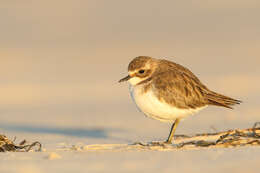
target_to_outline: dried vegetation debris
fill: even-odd
[[[248,146],[260,146],[260,123],[256,123],[252,128],[244,129],[239,129],[224,131],[223,132],[209,133],[198,134],[190,136],[184,135],[175,135],[175,138],[172,144],[168,144],[164,142],[137,142],[130,144],[101,144],[79,145],[75,145],[67,147],[60,148],[59,150],[64,151],[82,151],[82,152],[86,151],[90,152],[105,151],[124,151],[139,150],[137,151],[143,150],[147,151],[148,150],[165,151],[188,150],[200,149],[205,148],[205,149],[218,148],[226,148]]]
[[[27,144],[27,142],[28,141],[24,140],[17,145],[13,143],[15,142],[10,140],[4,135],[0,134],[0,152],[12,151],[13,152],[20,152],[37,151],[41,151],[41,143],[37,141],[30,144]]]
[[[175,144],[171,144],[169,145],[162,142],[153,142],[144,144],[144,143],[139,142],[134,144],[134,145],[138,145],[146,147],[152,147],[160,145],[164,148],[192,148],[205,147],[203,148],[210,147],[216,147],[225,148],[229,147],[250,146],[260,146],[260,122],[256,122],[252,128],[244,129],[239,129],[224,131],[225,132],[212,133],[198,134],[193,136],[179,135],[175,135]]]
[[[139,150],[158,150],[162,151],[167,150],[190,149],[209,148],[227,148],[231,147],[254,146],[260,146],[260,122],[256,122],[252,128],[244,129],[238,129],[225,131],[221,132],[211,133],[197,134],[192,136],[182,135],[175,135],[175,139],[173,144],[167,144],[163,142],[150,142],[148,143],[138,142],[131,144],[97,144],[77,146],[67,147],[62,148],[57,150],[80,151],[114,151]],[[14,144],[14,140],[12,141],[8,139],[5,135],[0,135],[0,152],[11,151],[18,151],[22,152],[35,151],[41,151],[41,143],[35,142],[28,144],[25,140],[17,145]]]

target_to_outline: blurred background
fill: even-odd
[[[128,143],[139,141],[164,140],[168,135],[170,124],[166,124],[147,118],[136,109],[130,97],[127,84],[117,84],[118,80],[126,75],[128,63],[135,57],[141,55],[146,55],[158,58],[165,58],[183,65],[192,70],[210,89],[243,101],[242,105],[236,106],[234,110],[228,110],[224,108],[210,107],[202,111],[198,114],[183,121],[177,130],[177,134],[193,134],[201,132],[214,132],[213,127],[219,131],[234,128],[242,128],[251,127],[253,123],[260,120],[260,109],[259,105],[260,89],[259,75],[260,55],[260,2],[255,0],[207,1],[203,0],[193,1],[172,1],[138,0],[126,1],[112,0],[108,1],[80,0],[71,1],[67,0],[23,1],[1,1],[0,11],[0,132],[10,136],[15,136],[43,141],[49,139],[46,144],[74,139],[86,143]]]

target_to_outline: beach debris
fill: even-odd
[[[41,143],[37,141],[30,144],[25,140],[21,141],[18,145],[14,144],[15,139],[12,141],[8,139],[5,135],[0,134],[0,152],[4,152],[8,151],[13,152],[22,152],[37,151],[41,151]]]
[[[178,148],[192,148],[205,147],[203,148],[212,147],[216,147],[226,148],[230,147],[249,146],[260,146],[260,122],[256,122],[253,126],[252,128],[246,129],[237,129],[220,132],[210,133],[201,134],[197,134],[192,136],[182,135],[175,135],[175,139],[174,144],[166,144],[163,142],[153,142],[147,143],[137,142],[132,145],[139,145],[145,147],[153,147],[160,146],[164,148],[173,148],[171,147]]]

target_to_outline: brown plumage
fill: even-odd
[[[134,59],[129,65],[128,70],[131,71],[144,67],[147,61],[155,62],[155,70],[151,76],[145,80],[139,83],[140,84],[146,83],[146,87],[147,89],[151,87],[151,85],[155,88],[156,94],[159,99],[176,106],[176,107],[185,109],[190,108],[194,109],[200,107],[207,105],[211,105],[220,106],[232,109],[233,105],[242,103],[241,101],[219,94],[208,89],[190,70],[179,64],[166,60],[156,59],[149,57],[141,56]],[[148,71],[146,75],[143,78],[151,74]]]

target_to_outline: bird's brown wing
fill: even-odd
[[[153,81],[153,87],[155,88],[156,94],[159,98],[160,100],[164,100],[165,102],[175,106],[179,108],[187,109],[188,108],[194,109],[197,108],[204,106],[207,104],[207,100],[205,99],[205,95],[203,91],[204,90],[206,89],[205,86],[200,83],[198,79],[183,72],[171,70],[167,70],[169,71],[161,72],[154,76]]]
[[[193,109],[201,107],[207,105],[211,105],[220,106],[228,108],[232,108],[233,105],[241,103],[241,101],[219,94],[210,90],[203,84],[200,81],[190,70],[180,65],[166,60],[162,60],[159,66],[157,71],[153,77],[153,85],[156,90],[156,95],[162,100],[179,108],[189,108]]]

